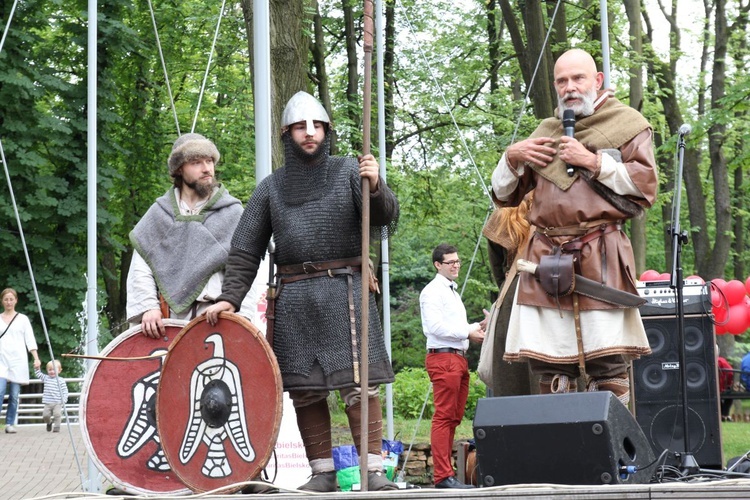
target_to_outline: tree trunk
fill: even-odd
[[[357,41],[358,35],[355,29],[353,6],[352,0],[342,0],[342,7],[344,14],[344,21],[345,41],[347,61],[347,82],[346,97],[348,105],[347,108],[347,118],[351,126],[352,131],[359,129],[360,118],[359,81],[357,47]],[[349,141],[355,151],[361,151],[362,145],[359,134],[352,134]]]
[[[282,113],[287,102],[296,92],[307,89],[308,82],[306,69],[309,46],[309,41],[305,33],[304,24],[306,20],[303,0],[270,0],[270,29],[272,124],[273,129],[280,131]],[[254,74],[253,45],[253,0],[241,0],[250,53],[250,70]],[[273,134],[272,168],[279,168],[283,163],[283,152],[279,134]]]
[[[394,96],[395,80],[394,76],[395,44],[395,9],[394,2],[386,2],[385,17],[385,32],[384,73],[384,90],[386,141],[386,159],[391,160],[394,147],[394,135],[395,125]]]
[[[331,103],[329,81],[326,69],[325,56],[327,52],[322,21],[320,13],[319,4],[318,0],[312,0],[312,5],[315,12],[313,20],[314,39],[311,45],[311,52],[316,73],[315,76],[318,89],[318,93],[322,104],[328,113],[329,117],[333,116]],[[337,136],[334,129],[331,135],[331,154],[336,154],[337,146],[336,148]]]
[[[631,65],[629,69],[630,75],[630,87],[629,100],[630,106],[642,112],[643,96],[643,68],[640,62],[643,53],[641,16],[639,0],[625,0],[624,4],[629,23],[629,31],[631,47]],[[635,258],[637,277],[646,269],[646,248],[647,244],[646,231],[646,215],[631,219],[631,242]]]
[[[700,255],[696,255],[696,262],[699,273],[706,278],[723,277],[731,246],[732,239],[731,232],[732,224],[731,205],[731,196],[728,179],[727,162],[722,150],[726,133],[726,125],[720,121],[714,121],[708,130],[709,141],[710,168],[713,178],[716,228],[715,242],[713,251]],[[722,105],[721,101],[725,96],[725,88],[727,43],[728,35],[726,13],[726,0],[716,0],[715,7],[714,60],[713,65],[711,91],[711,110],[718,116],[721,112]]]
[[[530,95],[533,104],[534,114],[537,118],[542,119],[552,116],[556,100],[552,85],[553,66],[547,49],[533,83],[532,78],[545,36],[545,32],[541,7],[539,0],[528,0],[520,3],[520,8],[523,14],[526,34],[525,40],[530,40],[528,47],[524,42],[524,38],[519,27],[515,14],[519,6],[511,5],[510,0],[498,0],[516,54],[524,81],[527,89],[534,87]]]

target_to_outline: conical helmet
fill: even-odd
[[[301,90],[293,96],[288,102],[282,115],[282,133],[287,130],[289,126],[295,123],[302,122],[306,122],[307,132],[310,135],[314,135],[314,121],[318,121],[330,124],[330,120],[326,111],[320,102],[313,96]]]

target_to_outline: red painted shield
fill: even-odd
[[[157,422],[164,452],[172,468],[186,486],[197,492],[227,487],[222,493],[234,492],[242,487],[231,486],[257,477],[268,461],[276,443],[280,425],[282,405],[282,388],[281,377],[275,356],[259,330],[246,319],[236,314],[222,313],[216,326],[210,326],[204,315],[191,321],[178,336],[165,359],[157,395]]]
[[[187,322],[169,319],[163,321],[166,329],[166,337],[154,339],[144,336],[139,325],[128,330],[113,340],[100,354],[107,358],[135,358],[162,353],[161,357],[145,360],[119,361],[110,359],[96,361],[84,380],[81,396],[81,431],[90,457],[104,477],[123,491],[142,494],[159,493],[190,493],[185,486],[171,469],[162,451],[156,427],[155,409],[157,388],[164,355]]]

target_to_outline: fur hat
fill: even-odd
[[[220,154],[214,143],[200,134],[194,133],[182,134],[174,143],[168,160],[169,174],[174,177],[177,170],[186,163],[195,159],[207,157],[213,158],[215,164],[220,160]]]

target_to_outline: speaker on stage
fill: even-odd
[[[479,481],[480,486],[528,483],[584,484],[590,485],[648,483],[655,467],[653,451],[634,418],[624,405],[609,391],[487,398],[478,400],[474,422],[474,435],[476,444]]]
[[[673,316],[655,316],[642,318],[652,353],[633,362],[633,391],[636,419],[653,448],[654,453],[658,456],[666,449],[672,452],[685,452],[682,401],[679,362],[679,339],[677,318]],[[723,462],[720,428],[720,413],[716,361],[714,328],[710,317],[706,314],[685,315],[684,322],[688,417],[688,436],[691,452],[701,468],[721,469]],[[666,464],[678,465],[681,461],[670,452]]]

